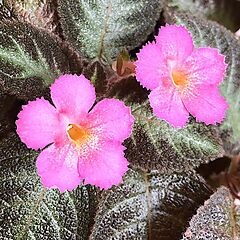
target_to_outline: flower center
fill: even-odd
[[[187,78],[187,76],[184,72],[178,71],[172,71],[172,79],[174,84],[178,87],[183,87],[189,82]]]
[[[82,127],[77,124],[69,124],[67,130],[68,135],[71,140],[78,144],[80,144],[84,142],[88,139],[90,135],[89,131]]]

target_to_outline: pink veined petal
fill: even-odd
[[[61,147],[57,147],[53,144],[41,152],[37,159],[37,172],[41,179],[42,184],[47,188],[58,188],[62,193],[66,190],[71,191],[79,185],[81,180],[79,176],[77,168],[78,168],[78,156],[75,148],[72,144],[68,143]]]
[[[78,168],[80,177],[85,180],[85,184],[90,184],[95,185],[103,189],[108,189],[113,185],[117,185],[121,183],[123,176],[128,169],[128,162],[124,156],[124,152],[125,148],[118,142],[108,141],[103,143],[96,149],[92,149],[88,154],[84,155],[80,155]]]
[[[219,49],[211,48],[200,48],[196,50],[187,58],[187,59],[183,66],[183,68],[188,76],[190,80],[193,85],[210,84],[217,84],[217,85],[222,82],[224,78],[224,74],[227,66],[224,61],[225,61],[225,56],[220,54],[218,50]]]
[[[174,86],[162,86],[152,91],[149,96],[149,100],[154,113],[157,117],[166,121],[174,127],[184,127],[186,124],[188,120],[189,115],[188,112],[183,104],[179,94],[177,90]]]
[[[225,116],[226,110],[228,109],[228,105],[224,98],[220,94],[220,92],[217,86],[211,85],[206,85],[194,89],[186,95],[183,99],[184,104],[188,111],[195,117],[196,117],[197,121],[204,122],[207,124],[214,124],[222,122]]]
[[[167,25],[169,26],[161,27],[158,35],[156,38],[156,42],[159,47],[162,54],[167,61],[172,62],[170,61],[176,62],[173,64],[178,66],[182,64],[185,60],[192,52],[194,49],[192,38],[189,31],[183,26],[171,25]]]
[[[60,135],[64,135],[64,129],[60,120],[60,117],[55,108],[47,101],[43,98],[32,101],[27,104],[28,105],[23,106],[23,110],[18,114],[18,119],[16,122],[17,128],[17,132],[23,142],[30,148],[36,149],[42,148],[58,139],[60,139]]]
[[[137,55],[138,59],[135,63],[136,65],[136,77],[139,82],[145,87],[152,90],[156,88],[162,84],[162,83],[167,77],[168,76],[167,63],[164,59],[162,55],[161,50],[155,43],[148,43],[147,45],[143,47]]]
[[[88,115],[85,121],[90,129],[97,134],[101,136],[101,138],[113,140],[121,142],[130,136],[132,128],[134,122],[134,118],[131,114],[131,109],[124,104],[123,102],[116,99],[105,99],[96,104],[96,105],[93,109]]]
[[[92,106],[96,98],[95,90],[92,84],[83,75],[79,76],[75,75],[70,75],[66,74],[61,76],[52,84],[51,89],[51,96],[54,103],[58,111],[63,114],[67,116],[69,120],[73,123],[78,123],[79,119],[86,116],[87,113]]]

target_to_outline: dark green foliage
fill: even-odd
[[[15,17],[14,11],[12,7],[12,5],[9,0],[1,0],[0,3],[0,22],[7,20],[11,20],[16,18]]]
[[[35,28],[28,24],[18,23],[15,22],[11,23],[8,22],[0,24],[0,32],[1,36],[0,41],[0,90],[4,91],[21,98],[28,99],[43,95],[43,94],[46,89],[57,77],[63,73],[69,72],[70,70],[68,55],[68,49],[64,49],[63,45],[57,37],[46,32]]]
[[[234,205],[234,200],[231,194],[227,188],[221,187],[213,194],[209,200],[205,202],[204,206],[202,206],[198,209],[197,213],[190,222],[190,226],[185,234],[184,240],[192,239],[197,240],[214,240],[218,239],[225,240],[229,240],[238,239],[240,235],[240,210],[239,206]]]
[[[58,190],[48,190],[44,189],[36,173],[35,159],[38,154],[26,148],[20,141],[16,134],[12,132],[5,138],[1,140],[0,151],[0,207],[0,239],[49,239],[53,240],[66,239],[87,239],[93,220],[96,210],[96,206],[99,192],[90,186],[79,187],[71,192],[67,192],[60,194]]]
[[[194,170],[201,164],[205,164],[225,154],[238,154],[240,150],[240,90],[240,49],[239,42],[230,31],[216,23],[208,20],[217,3],[211,0],[207,1],[177,0],[166,1],[156,0],[88,0],[53,0],[48,2],[48,7],[45,0],[15,0],[14,11],[9,4],[13,1],[0,1],[0,210],[0,239],[13,240],[17,239],[86,240],[126,239],[141,240],[179,240],[189,225],[184,240],[192,233],[192,239],[218,239],[229,240],[239,234],[239,208],[233,210],[233,199],[226,188],[221,188],[200,208],[213,192],[206,183]],[[98,101],[106,97],[120,99],[130,106],[136,120],[134,126],[132,136],[124,142],[126,148],[125,154],[130,163],[128,171],[121,185],[103,192],[91,186],[79,186],[76,190],[60,194],[58,190],[44,190],[36,171],[35,162],[39,152],[28,150],[15,133],[17,115],[24,103],[41,96],[49,96],[49,87],[57,77],[65,73],[82,73],[95,85]],[[133,76],[125,78],[112,70],[111,64],[123,49],[132,49],[131,58],[148,40],[152,40],[162,22],[182,24],[191,32],[196,47],[216,47],[225,55],[228,66],[226,77],[221,89],[230,106],[226,120],[217,126],[208,126],[191,118],[186,128],[176,129],[155,117],[149,105],[148,96],[149,91],[141,87]],[[16,5],[24,7],[24,11],[17,11]],[[163,10],[165,18],[160,14]],[[198,213],[192,218],[198,208]]]
[[[72,43],[75,48],[87,57],[91,59],[95,58],[109,60],[114,59],[123,48],[132,49],[138,46],[146,40],[148,36],[153,30],[162,8],[162,1],[156,0],[149,1],[145,0],[141,0],[137,1],[133,0],[129,0],[125,1],[121,0],[91,0],[87,1],[77,0],[58,0],[60,17],[60,23],[61,22],[64,34],[68,40]]]
[[[181,232],[185,229],[187,221],[199,205],[203,203],[204,199],[208,198],[212,191],[206,185],[201,177],[197,176],[194,172],[190,172],[182,174],[162,175],[155,171],[148,174],[140,171],[129,170],[122,185],[104,192],[101,200],[90,240],[97,240],[114,239],[118,240],[123,239],[134,240],[138,239],[171,240],[179,239]]]

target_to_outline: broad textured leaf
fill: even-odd
[[[59,0],[59,5],[60,19],[63,29],[63,31],[68,40],[73,44],[75,48],[83,53],[87,58],[103,58],[109,60],[116,57],[119,52],[124,48],[132,49],[138,46],[145,41],[148,35],[152,32],[157,21],[160,15],[162,5],[162,1],[156,0],[149,1],[147,0],[141,0],[137,1],[133,0],[91,0],[87,1],[77,0]]]
[[[12,7],[9,1],[10,0],[0,0],[0,22],[2,21],[15,19],[15,15],[14,15]]]
[[[110,96],[110,97],[114,96],[123,100],[132,107],[132,113],[135,118],[135,122],[132,135],[125,143],[127,148],[126,153],[127,159],[134,165],[143,169],[153,170],[157,169],[162,173],[182,172],[196,167],[203,163],[206,163],[223,155],[222,141],[220,135],[216,126],[207,126],[201,123],[197,123],[192,119],[185,128],[179,129],[172,127],[164,121],[160,120],[153,114],[147,98],[147,93],[139,85],[134,78],[131,78],[123,81],[121,85],[119,83]]]
[[[8,137],[2,140],[0,144],[0,209],[0,239],[16,240],[17,239],[49,239],[53,240],[66,239],[78,239],[80,240],[87,239],[95,212],[97,192],[94,188],[89,186],[79,187],[74,191],[61,194],[56,190],[45,190],[42,186],[36,173],[35,159],[38,153],[28,150],[19,142],[15,133],[11,133]]]
[[[234,205],[233,199],[228,189],[224,187],[220,187],[210,198],[210,199],[205,202],[203,206],[198,209],[197,213],[190,222],[190,226],[185,233],[184,240],[238,240],[240,235],[240,206]]]
[[[127,142],[127,157],[133,164],[146,169],[159,169],[159,171],[163,173],[182,172],[196,167],[203,163],[206,163],[223,155],[222,142],[215,126],[207,126],[201,123],[197,123],[193,120],[190,121],[185,128],[179,129],[172,127],[164,121],[159,120],[156,116],[154,116],[148,102],[148,101],[140,105],[133,105],[132,108],[133,115],[135,116],[135,122],[132,136]]]
[[[144,173],[140,171],[129,170],[122,185],[104,192],[100,201],[94,227],[90,239],[93,240],[104,240],[108,239],[121,240],[119,239],[138,240],[148,239],[151,240],[178,240],[186,226],[189,219],[195,211],[198,206],[211,194],[211,190],[206,186],[202,178],[196,175],[192,172],[181,174],[165,175],[161,175],[156,171],[149,174]]]
[[[55,16],[54,13],[55,13],[54,8],[54,0],[8,0],[12,5],[13,10],[18,20],[28,22],[40,28],[47,29],[47,30],[53,32],[56,27],[54,21]]]
[[[0,43],[0,90],[10,93],[19,97],[27,99],[43,95],[44,90],[60,75],[71,70],[68,58],[68,51],[56,37],[47,33],[48,32],[41,31],[27,24],[19,23],[10,23],[8,22],[0,24],[0,36],[1,34]]]
[[[233,143],[239,139],[240,139],[240,77],[240,46],[239,41],[235,38],[234,34],[229,31],[225,28],[214,22],[196,18],[188,15],[177,12],[174,12],[171,17],[173,22],[185,25],[190,32],[192,33],[194,41],[196,47],[205,47],[205,46],[218,48],[220,52],[226,56],[226,61],[228,65],[227,71],[224,82],[220,86],[222,93],[227,100],[230,107],[227,113],[227,117],[223,124],[221,125],[221,129],[225,130],[229,130],[231,133],[232,139],[230,139]]]

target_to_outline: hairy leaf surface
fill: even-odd
[[[138,0],[140,1],[130,0],[126,1],[120,0],[91,0],[87,1],[77,0],[59,0],[59,5],[60,19],[63,29],[63,31],[68,40],[74,45],[76,49],[83,53],[87,58],[97,58],[109,60],[116,57],[119,52],[124,48],[132,49],[138,46],[145,41],[147,37],[153,30],[161,11],[161,1],[157,0],[147,1],[149,0]]]
[[[67,192],[60,194],[58,190],[47,190],[43,188],[36,173],[35,159],[38,154],[27,149],[23,144],[19,142],[18,138],[15,133],[10,133],[7,138],[1,140],[0,149],[0,205],[0,239],[16,240],[17,239],[49,239],[53,240],[66,239],[87,239],[95,212],[97,192],[94,188],[89,186],[79,187],[75,190],[71,192]]]
[[[154,171],[149,174],[139,171],[129,170],[122,185],[104,192],[100,201],[97,215],[95,221],[92,234],[90,240],[102,240],[111,239],[118,240],[122,239],[135,240],[149,239],[160,240],[177,240],[181,235],[181,233],[185,228],[189,218],[194,212],[197,206],[203,202],[211,193],[210,189],[206,186],[202,178],[196,175],[192,172],[182,174],[162,175],[158,172]]]
[[[15,15],[16,15],[17,19],[21,21],[28,22],[40,28],[43,28],[49,31],[53,31],[55,29],[54,20],[55,15],[54,14],[54,0],[8,0],[11,4]]]
[[[228,189],[224,187],[220,187],[218,191],[211,196],[210,199],[205,202],[204,205],[199,208],[196,215],[192,219],[190,222],[190,226],[185,233],[184,240],[214,240],[218,239],[225,240],[237,240],[240,235],[240,207],[234,205],[234,201]]]
[[[2,21],[15,19],[15,15],[14,15],[12,7],[10,2],[8,1],[10,0],[0,0],[0,22]]]
[[[163,173],[170,173],[175,171],[180,172],[196,167],[203,163],[206,163],[222,155],[222,149],[220,137],[215,127],[205,125],[201,123],[197,123],[193,120],[190,121],[185,128],[179,129],[172,127],[167,123],[154,116],[148,102],[146,102],[140,105],[135,105],[131,108],[135,117],[135,123],[133,133],[127,144],[128,148],[127,155],[128,159],[138,166],[143,168],[152,169],[158,169]]]
[[[8,23],[10,22],[0,24],[0,36],[1,34],[0,43],[0,90],[10,93],[19,97],[27,99],[42,95],[45,88],[51,84],[57,77],[63,73],[70,71],[69,61],[67,57],[67,51],[56,37],[47,33],[48,32],[41,31],[27,24],[19,23]]]

